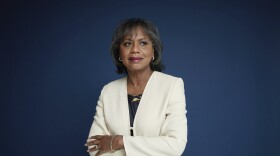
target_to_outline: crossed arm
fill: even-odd
[[[134,155],[137,153],[143,155],[148,155],[177,156],[182,154],[185,148],[187,140],[187,120],[185,114],[186,113],[185,102],[184,88],[182,79],[178,79],[175,83],[169,104],[166,110],[166,118],[162,126],[160,136],[155,137],[137,136],[124,136],[120,135],[112,136],[108,130],[104,119],[102,98],[103,94],[101,93],[96,109],[96,113],[92,127],[90,135],[85,145],[88,146],[88,152],[92,155],[98,156],[104,153],[108,153],[110,156],[110,152],[117,150],[124,149],[127,156],[128,155]]]

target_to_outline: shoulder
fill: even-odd
[[[111,87],[118,86],[124,83],[125,83],[127,78],[126,77],[122,77],[122,78],[114,80],[106,84],[105,86]]]
[[[176,88],[184,88],[184,83],[182,79],[183,78],[178,77],[163,73],[159,72],[154,72],[154,73],[150,82],[149,81],[149,86],[153,86],[152,88],[156,90],[160,90],[162,93],[165,92],[167,93],[172,92],[173,89]]]
[[[109,92],[107,91],[114,92],[121,89],[121,88],[125,86],[126,82],[127,77],[126,79],[126,77],[122,77],[122,78],[115,80],[112,81],[104,85],[103,89],[101,90],[104,92]]]
[[[174,83],[177,81],[183,81],[182,78],[167,74],[161,72],[157,72],[155,71],[154,75],[155,74],[154,78],[161,83],[165,82]]]

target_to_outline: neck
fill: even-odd
[[[128,72],[128,84],[134,87],[142,86],[144,84],[145,86],[153,72],[152,70],[148,70],[150,71],[140,72]]]
[[[151,69],[150,71],[140,72],[128,72],[127,87],[128,87],[127,89],[129,90],[127,90],[129,94],[134,95],[142,94],[149,79],[153,72]]]

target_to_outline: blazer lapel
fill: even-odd
[[[146,85],[142,96],[136,113],[133,125],[134,129],[134,134],[137,135],[137,131],[139,131],[139,129],[137,129],[137,124],[138,120],[145,120],[145,116],[147,115],[145,109],[149,109],[149,104],[152,104],[149,101],[149,99],[152,99],[153,89],[153,84],[157,73],[158,72],[154,71],[148,81]]]

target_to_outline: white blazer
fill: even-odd
[[[135,116],[133,129],[134,133],[134,136],[130,136],[130,121],[127,92],[127,77],[122,78],[109,83],[103,87],[101,94],[97,103],[96,112],[93,123],[90,130],[89,136],[98,135],[123,135],[124,149],[113,152],[104,153],[103,156],[178,156],[182,154],[185,148],[187,141],[187,129],[186,106],[183,81],[182,79],[158,72],[154,71],[149,79],[144,91]],[[90,155],[94,156],[96,152],[91,152]]]

